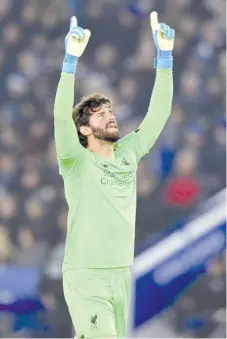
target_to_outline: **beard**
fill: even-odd
[[[113,143],[117,142],[120,138],[120,134],[118,128],[117,128],[113,131],[112,132],[108,130],[108,127],[104,129],[102,128],[98,128],[91,126],[90,127],[95,138],[101,140],[108,142]]]

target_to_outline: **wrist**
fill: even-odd
[[[169,50],[165,51],[159,50],[157,53],[157,58],[171,58],[172,56],[172,50]]]
[[[75,74],[76,72],[78,61],[78,57],[70,55],[71,54],[66,53],[63,61],[62,72],[68,73],[71,74]]]
[[[159,50],[157,56],[157,57],[154,61],[154,67],[157,68],[168,69],[172,69],[173,67],[173,62],[172,51],[163,51]]]
[[[173,57],[171,56],[172,57],[164,58],[156,58],[154,61],[154,68],[168,69],[172,69],[173,67]]]

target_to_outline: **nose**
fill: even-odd
[[[109,120],[108,125],[114,123],[116,124],[117,123],[115,117],[113,115],[112,118]]]
[[[116,121],[116,120],[115,116],[113,112],[110,112],[110,120],[112,120]]]
[[[112,116],[112,117],[109,121],[107,125],[107,127],[108,127],[113,124],[114,125],[117,127],[117,123],[115,117],[116,116]]]
[[[114,114],[112,113],[110,113],[110,116],[109,123],[114,122],[116,123],[116,118]]]

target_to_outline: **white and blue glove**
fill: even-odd
[[[160,23],[159,25],[157,11],[156,13],[155,11],[150,14],[151,26],[153,33],[153,37],[154,41],[157,51],[157,57],[154,61],[154,67],[156,68],[167,69],[172,69],[173,65],[173,60],[172,53],[174,44],[175,30],[171,28],[167,25],[164,23]]]
[[[77,19],[74,15],[70,21],[70,29],[65,39],[65,51],[66,51],[64,59],[62,68],[62,72],[68,73],[71,74],[75,74],[79,57],[82,55],[87,45],[91,35],[91,32],[87,29],[81,29],[83,28],[77,26]]]

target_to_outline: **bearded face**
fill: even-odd
[[[90,125],[91,130],[95,138],[101,140],[114,143],[118,141],[120,139],[120,135],[117,123],[115,122],[110,122],[105,126],[107,127],[97,127]]]
[[[89,120],[89,127],[91,132],[96,139],[102,140],[108,142],[114,143],[120,139],[120,135],[118,125],[116,121],[115,117],[112,112],[112,108],[111,106],[107,104],[103,104],[94,111],[93,111]]]

